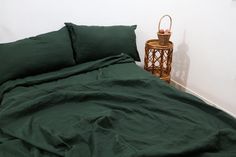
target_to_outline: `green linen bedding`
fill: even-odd
[[[9,81],[0,86],[0,157],[236,157],[236,120],[225,113],[206,104],[199,99],[186,93],[178,91],[172,87],[138,67],[130,57],[122,54],[66,68],[56,71],[28,77],[21,79]]]

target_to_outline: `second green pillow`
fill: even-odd
[[[135,30],[137,26],[136,25],[130,26],[89,26],[77,25],[70,23],[65,23],[70,33],[73,48],[75,52],[74,54],[76,59],[77,63],[82,63],[99,59],[110,56],[115,55],[122,53],[125,53],[131,56],[134,60],[139,61],[140,61],[140,58],[137,50]]]

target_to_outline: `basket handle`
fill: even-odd
[[[161,21],[163,20],[163,18],[168,17],[169,17],[170,22],[169,31],[171,31],[172,25],[172,19],[170,15],[166,15],[162,16],[159,22],[158,29],[158,33],[160,30]]]

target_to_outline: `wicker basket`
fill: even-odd
[[[169,15],[166,15],[162,16],[162,17],[159,22],[157,35],[161,46],[162,44],[163,46],[168,44],[169,42],[169,41],[171,34],[172,20],[172,19]],[[167,34],[166,32],[162,33],[160,31],[160,27],[162,19],[166,17],[169,17],[170,21],[169,31]]]

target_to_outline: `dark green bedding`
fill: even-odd
[[[202,101],[197,98],[185,93],[178,91],[164,82],[144,71],[135,64],[132,59],[125,55],[120,55],[82,64],[57,71],[6,82],[0,88],[0,157],[57,157],[61,156],[70,157],[236,157],[236,120],[223,112],[207,105]]]

